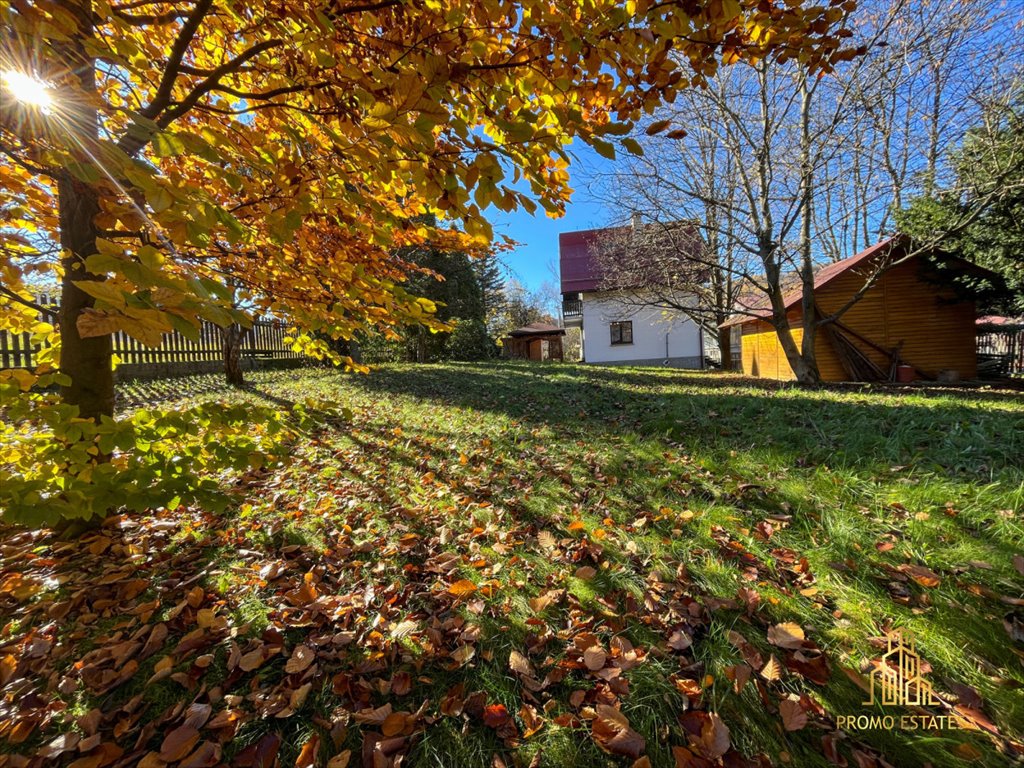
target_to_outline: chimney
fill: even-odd
[[[642,215],[638,212],[633,212],[631,218],[631,226],[634,231],[638,230],[641,226],[642,222]]]

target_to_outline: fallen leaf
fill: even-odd
[[[907,575],[920,585],[927,588],[932,588],[937,587],[940,583],[940,577],[934,572],[927,567],[913,564],[903,564],[898,567],[897,570]]]
[[[631,728],[627,718],[617,709],[608,705],[600,704],[595,708],[596,714],[592,722],[592,734],[595,741],[601,748],[610,753],[636,758],[640,757],[646,746],[645,739],[637,732]]]
[[[527,657],[516,650],[511,650],[509,660],[509,667],[518,674],[530,676],[534,675],[533,667]]]
[[[391,713],[384,721],[381,725],[381,731],[385,737],[392,737],[404,732],[406,725],[406,717],[405,713]]]
[[[319,748],[319,736],[314,733],[302,746],[295,762],[295,768],[312,768],[316,762],[317,753]]]
[[[485,707],[483,713],[483,722],[489,727],[496,729],[500,728],[506,724],[512,718],[507,709],[503,704],[493,704]]]
[[[473,582],[467,579],[462,579],[450,585],[447,591],[451,594],[457,597],[465,597],[473,593],[477,590],[477,585]]]
[[[799,700],[795,700],[786,698],[780,704],[779,709],[784,727],[787,731],[795,731],[800,730],[806,726],[808,721],[808,717]]]
[[[451,655],[452,659],[460,666],[463,666],[471,660],[476,654],[475,646],[464,644],[454,651]]]
[[[685,632],[681,630],[678,630],[673,633],[668,642],[668,645],[672,648],[676,650],[682,651],[686,650],[692,646],[692,638]]]
[[[781,667],[773,654],[769,659],[761,670],[760,673],[765,680],[772,681],[778,681],[781,677]]]
[[[584,651],[584,663],[587,668],[592,671],[596,671],[603,668],[607,659],[607,654],[600,646],[591,646]]]
[[[298,673],[307,669],[312,663],[316,655],[315,651],[307,645],[297,645],[293,651],[285,666],[285,671],[290,674]]]
[[[772,644],[787,649],[799,649],[803,644],[805,637],[803,629],[797,624],[789,622],[774,625],[768,628],[767,639]]]
[[[191,751],[199,739],[199,730],[191,725],[183,725],[169,732],[160,745],[160,758],[167,762],[174,762],[180,760]]]
[[[706,758],[715,760],[723,756],[730,749],[730,731],[717,714],[712,712],[708,716],[698,737],[691,736],[691,744]]]

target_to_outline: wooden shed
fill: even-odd
[[[527,359],[536,361],[549,360],[563,360],[563,348],[562,339],[565,335],[565,329],[545,323],[538,322],[514,330],[502,339],[503,356],[511,358]]]
[[[825,318],[843,308],[881,267],[885,269],[869,289],[835,322],[822,325],[816,339],[816,355],[822,381],[886,380],[894,376],[896,363],[905,365],[914,378],[936,379],[944,370],[953,378],[975,378],[977,374],[975,304],[966,299],[921,256],[906,258],[908,241],[898,236],[882,242],[847,259],[822,268],[815,276],[815,300],[818,314]],[[772,324],[759,317],[771,317],[767,307],[749,307],[746,315],[736,315],[722,326],[736,328],[740,332],[742,371],[749,375],[784,380],[795,378]],[[799,348],[803,335],[801,325],[801,290],[798,286],[784,297],[795,343]],[[985,271],[958,259],[947,259],[967,270]]]

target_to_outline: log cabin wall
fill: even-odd
[[[939,286],[922,279],[920,259],[914,259],[886,272],[861,300],[844,314],[840,322],[861,336],[886,349],[896,348],[902,342],[901,357],[932,378],[944,369],[956,370],[963,379],[977,376],[975,327],[975,308],[972,302],[958,300],[952,289]],[[752,320],[742,326],[742,360],[744,373],[787,381],[795,378],[773,329],[766,321]],[[863,284],[871,266],[863,265],[837,276],[816,291],[817,304],[823,314],[839,310]],[[826,332],[818,332],[816,347],[820,373],[825,381],[841,381],[850,379]],[[888,357],[859,340],[852,338],[859,351],[883,371],[888,371],[890,363]],[[795,343],[799,346],[802,338],[801,313],[797,308],[789,313]]]

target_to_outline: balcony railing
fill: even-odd
[[[577,319],[582,317],[582,300],[576,299],[565,299],[563,302],[562,312],[565,319]]]

